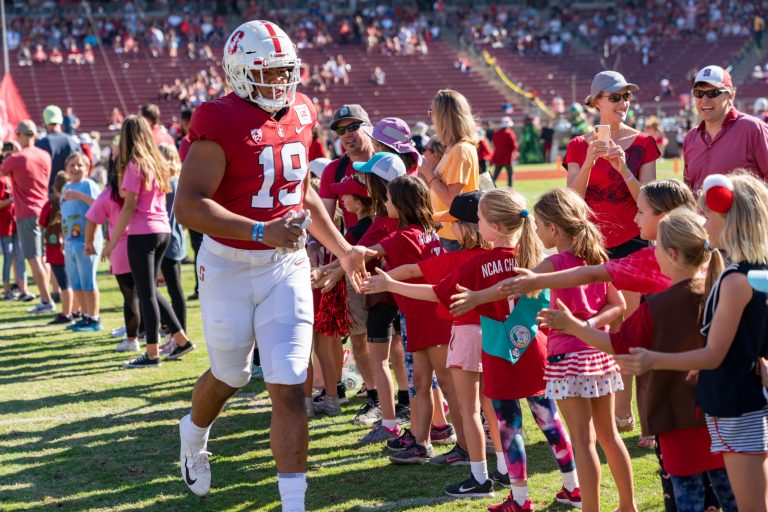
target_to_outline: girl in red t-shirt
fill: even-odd
[[[389,457],[393,463],[422,463],[428,461],[434,454],[430,440],[431,417],[434,404],[431,389],[433,372],[437,373],[441,388],[445,390],[453,416],[459,444],[464,443],[460,409],[453,388],[452,378],[446,367],[447,346],[450,340],[450,321],[436,317],[436,305],[396,295],[397,305],[405,317],[405,326],[401,325],[406,342],[408,352],[413,352],[414,364],[414,381],[418,405],[412,411],[411,429],[416,442]],[[398,230],[371,247],[378,257],[385,257],[388,270],[404,264],[418,262],[443,252],[436,231],[439,226],[433,219],[433,213],[427,188],[420,179],[412,176],[400,176],[389,182],[387,189],[386,209],[389,217],[398,219]],[[434,320],[429,322],[423,322],[426,317]]]

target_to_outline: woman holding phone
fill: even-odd
[[[584,198],[594,213],[594,219],[605,240],[605,246],[610,259],[624,258],[649,244],[640,237],[640,230],[634,219],[638,214],[637,199],[641,186],[656,179],[656,161],[661,155],[652,136],[639,132],[625,123],[633,95],[639,89],[637,85],[627,82],[623,75],[615,71],[602,71],[593,78],[590,94],[585,100],[585,105],[597,111],[599,122],[594,131],[574,138],[569,142],[563,164],[567,170],[567,185]],[[632,388],[631,376],[624,376],[625,390],[616,394],[616,419],[619,430],[625,431],[634,429],[634,419],[631,408]],[[639,294],[625,292],[628,317],[639,305]],[[640,446],[653,447],[653,438],[641,438]]]

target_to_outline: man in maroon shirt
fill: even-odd
[[[740,112],[734,108],[735,91],[730,74],[719,66],[707,66],[699,71],[695,79],[692,94],[695,107],[701,122],[686,135],[684,143],[684,157],[685,163],[684,178],[687,185],[694,191],[700,190],[705,178],[712,174],[728,174],[736,169],[743,168],[768,181],[768,125],[754,117]]]
[[[500,129],[494,132],[492,139],[494,149],[493,156],[491,160],[495,167],[493,178],[494,183],[504,168],[507,168],[507,176],[508,186],[512,188],[513,182],[513,168],[512,164],[518,145],[514,132],[512,129],[513,122],[510,117],[505,116],[500,119]]]
[[[43,207],[48,200],[48,186],[51,172],[52,160],[48,152],[35,146],[37,132],[35,124],[30,119],[19,122],[16,131],[19,149],[6,156],[0,167],[0,175],[7,175],[11,177],[14,193],[15,214],[20,243],[25,258],[30,264],[35,282],[40,292],[41,302],[27,312],[36,314],[55,312],[55,305],[48,291],[46,266],[43,262],[43,236],[38,220]]]

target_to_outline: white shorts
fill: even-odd
[[[304,249],[278,256],[275,250],[254,251],[232,248],[205,236],[197,260],[202,321],[213,376],[232,387],[240,388],[249,381],[255,340],[258,346],[265,383],[295,385],[305,382],[311,349],[314,313],[313,308],[309,260]]]

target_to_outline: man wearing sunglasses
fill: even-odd
[[[768,180],[768,126],[755,117],[740,112],[734,107],[735,91],[729,72],[718,66],[711,65],[700,70],[696,76],[692,91],[692,100],[701,122],[686,135],[684,143],[684,157],[685,163],[684,180],[693,191],[701,190],[704,179],[710,174],[727,174],[738,168],[748,169],[764,179]]]

